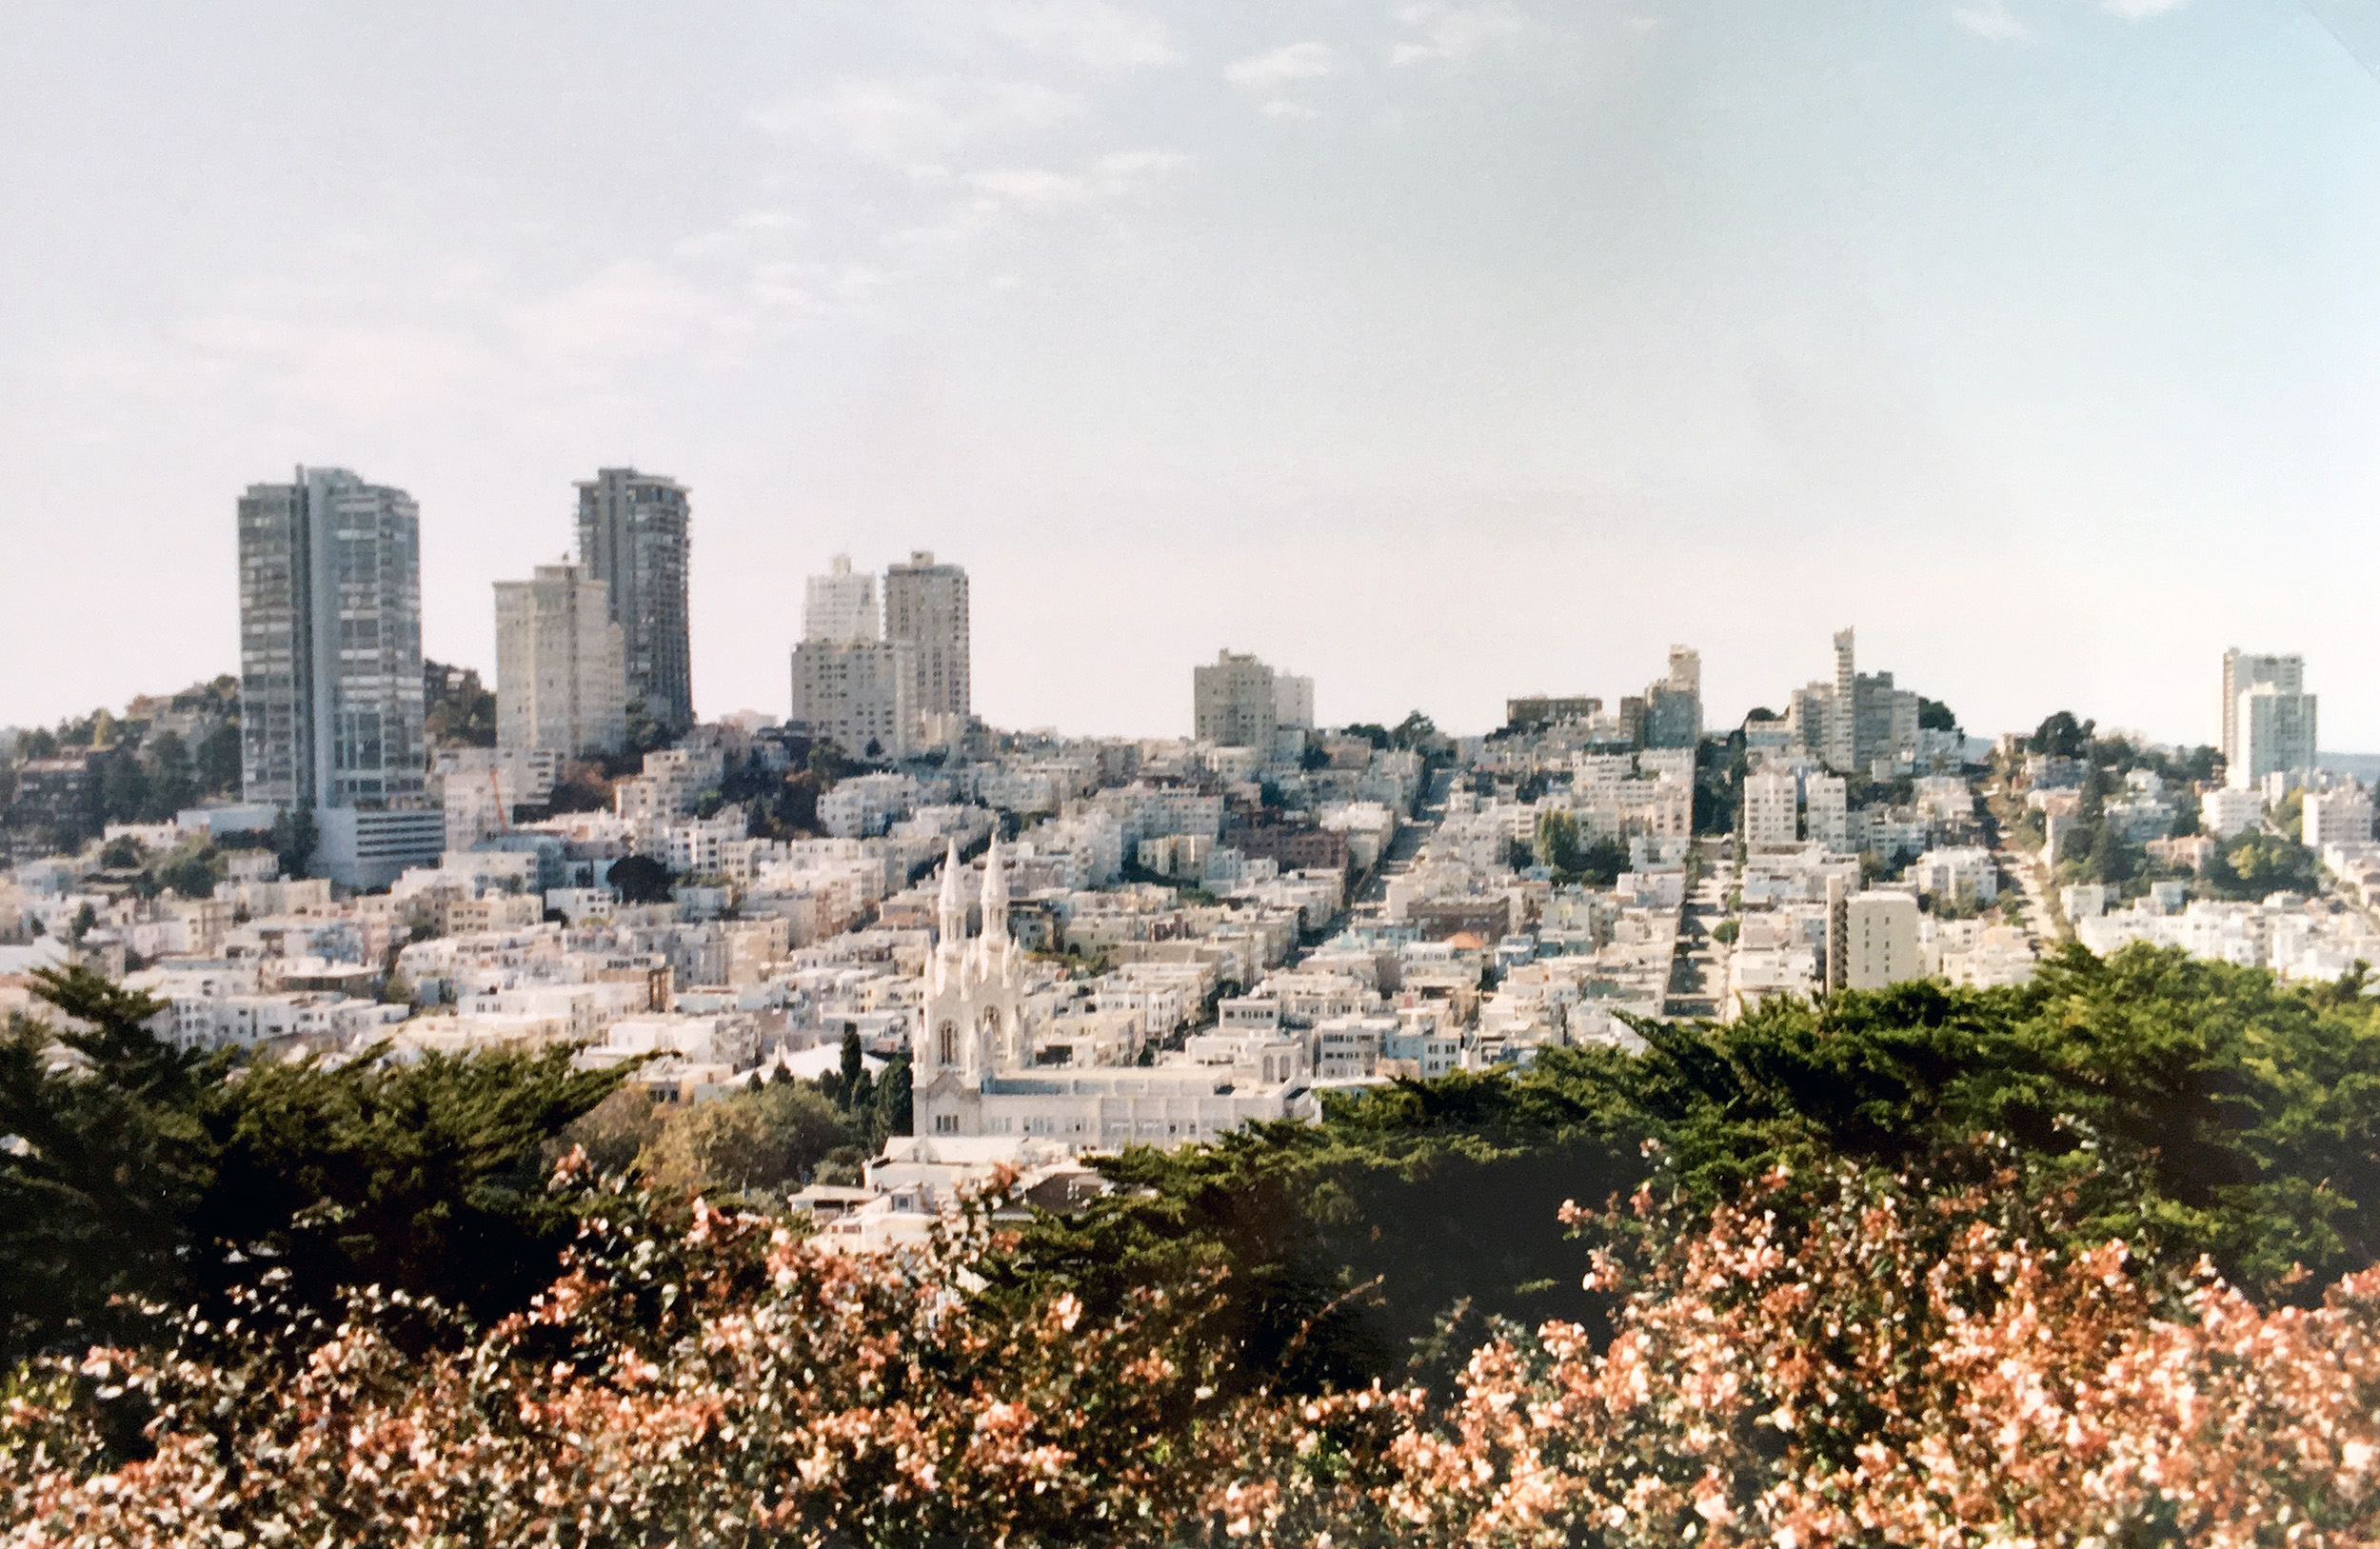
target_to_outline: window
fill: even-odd
[[[939,1062],[945,1067],[959,1063],[958,1030],[954,1023],[944,1023],[939,1030]]]

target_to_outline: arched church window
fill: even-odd
[[[945,1023],[939,1028],[939,1062],[945,1066],[958,1064],[960,1057],[958,1029],[954,1023]]]

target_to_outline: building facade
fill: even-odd
[[[575,757],[592,752],[618,753],[626,745],[624,629],[611,618],[606,586],[578,565],[538,566],[531,581],[495,583],[498,653],[497,714],[499,748],[513,752],[546,751]]]
[[[871,573],[854,571],[848,555],[836,555],[832,561],[829,574],[807,577],[803,604],[803,640],[841,644],[873,643],[883,639],[877,578]]]
[[[849,755],[898,759],[912,750],[919,720],[912,698],[916,675],[909,646],[904,642],[803,640],[792,652],[791,723],[813,737],[834,741]]]
[[[595,479],[578,483],[579,560],[589,576],[606,586],[609,616],[622,629],[625,685],[628,700],[641,703],[647,717],[675,732],[695,723],[691,698],[688,586],[690,516],[687,488],[668,479],[624,467],[600,469]]]
[[[970,591],[967,572],[960,566],[937,563],[931,551],[916,551],[907,563],[888,566],[883,585],[883,639],[907,646],[911,679],[909,696],[912,712],[935,732],[934,741],[946,741],[962,731],[972,714]]]
[[[2227,763],[2226,784],[2237,789],[2257,786],[2269,772],[2312,767],[2315,761],[2315,698],[2305,692],[2303,656],[2253,653],[2231,648],[2223,655],[2222,751]]]
[[[1275,671],[1252,655],[1222,650],[1214,664],[1194,667],[1194,736],[1198,741],[1259,749],[1269,759],[1274,748],[1279,722],[1279,696]]]
[[[2316,695],[2286,690],[2276,684],[2263,683],[2243,691],[2236,701],[2233,728],[2234,750],[2227,756],[2226,784],[2237,787],[2261,785],[2268,774],[2311,769],[2315,765],[2317,742]]]
[[[345,468],[300,468],[289,485],[252,485],[237,504],[242,620],[243,789],[248,802],[315,810],[323,837],[318,864],[347,885],[376,885],[341,833],[389,829],[378,846],[402,848],[417,827],[438,827],[434,811],[428,823],[328,821],[330,813],[412,812],[426,808],[418,508],[403,489],[369,485]]]

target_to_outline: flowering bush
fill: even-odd
[[[1,1442],[9,1545],[455,1544],[1599,1544],[2287,1543],[2311,1549],[2380,1538],[2380,1270],[2342,1280],[2320,1307],[2261,1310],[2210,1274],[2175,1281],[2110,1242],[2080,1252],[2051,1247],[2010,1172],[1961,1184],[1877,1184],[1845,1171],[1778,1209],[1796,1182],[1779,1174],[1701,1219],[1641,1192],[1619,1219],[1601,1219],[1588,1279],[1617,1300],[1607,1340],[1563,1321],[1500,1331],[1477,1350],[1443,1401],[1418,1385],[1289,1399],[1228,1377],[1207,1283],[1153,1284],[1104,1320],[1062,1288],[1032,1300],[978,1295],[975,1270],[1003,1243],[979,1225],[885,1258],[839,1257],[760,1218],[702,1207],[674,1220],[645,1196],[571,1176],[589,1204],[587,1232],[536,1306],[469,1340],[437,1339],[440,1315],[397,1296],[361,1295],[332,1327],[256,1303],[236,1327],[189,1323],[170,1355],[96,1349],[74,1369],[27,1368],[10,1393]]]
[[[1253,1540],[1548,1545],[2058,1543],[2368,1544],[2380,1530],[2380,1270],[2346,1278],[2319,1308],[2261,1311],[2210,1274],[2178,1285],[2136,1265],[2121,1241],[2064,1254],[2012,1230],[2008,1186],[1933,1192],[1877,1188],[1845,1174],[1805,1225],[1786,1227],[1775,1202],[1791,1182],[1780,1173],[1691,1229],[1639,1193],[1632,1208],[1655,1225],[1640,1263],[1597,1251],[1590,1283],[1627,1292],[1612,1338],[1597,1351],[1579,1326],[1558,1322],[1492,1340],[1473,1354],[1453,1404],[1432,1415],[1416,1392],[1334,1397],[1284,1417],[1263,1440],[1264,1465],[1240,1479],[1238,1528]],[[1379,1484],[1351,1492],[1333,1464],[1334,1432],[1386,1406],[1400,1416]]]

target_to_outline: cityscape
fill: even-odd
[[[217,8],[24,8],[0,62],[0,438],[24,471],[0,499],[0,1549],[2345,1549],[2380,1543],[2380,740],[2357,548],[2380,487],[2380,0],[1931,0],[1901,6],[1369,0],[1235,9],[1142,0],[359,10],[228,0]]]
[[[2137,745],[2061,712],[2031,731],[1972,734],[1949,707],[1858,664],[1854,628],[1833,633],[1831,670],[1725,728],[1704,725],[1699,653],[1683,644],[1637,694],[1516,694],[1495,731],[1448,735],[1418,711],[1397,727],[1316,725],[1314,681],[1227,648],[1191,666],[1185,738],[1061,739],[987,726],[973,715],[968,572],[923,550],[869,573],[841,554],[805,581],[785,712],[697,716],[689,666],[692,491],[670,478],[615,467],[578,483],[574,557],[493,585],[498,659],[492,678],[422,658],[418,511],[409,494],[340,468],[308,467],[238,497],[241,670],[64,726],[8,734],[10,881],[0,895],[0,990],[34,1010],[32,973],[87,964],[161,1005],[150,1026],[180,1048],[297,1055],[565,1049],[592,1070],[636,1062],[635,1085],[681,1109],[793,1072],[841,1071],[846,1041],[912,1135],[805,1204],[874,1245],[911,1231],[996,1168],[1067,1173],[1087,1153],[1206,1142],[1252,1122],[1320,1115],[1327,1093],[1528,1065],[1548,1047],[1643,1048],[1643,1023],[1742,1017],[1767,1001],[1922,981],[2018,987],[2066,941],[2109,957],[2135,941],[2326,983],[2380,956],[2380,855],[2368,786],[2323,761],[2302,657],[2227,650],[2208,745]]]

